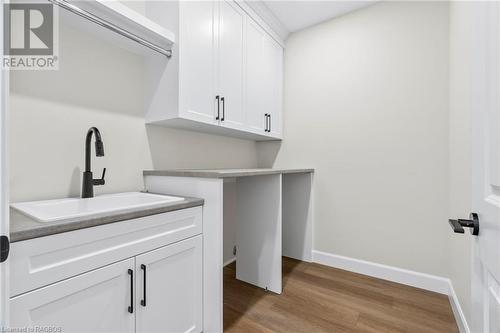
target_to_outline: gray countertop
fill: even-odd
[[[13,209],[10,209],[10,241],[15,242],[81,229],[127,220],[183,209],[204,205],[204,199],[186,197],[183,201],[168,203],[160,207],[146,209],[142,208],[124,213],[112,213],[104,217],[83,219],[75,222],[66,222],[62,221],[54,222],[39,222]]]
[[[144,176],[165,176],[188,177],[211,178],[232,178],[239,177],[256,176],[278,174],[307,173],[313,173],[314,169],[307,168],[301,169],[273,169],[257,168],[255,169],[182,169],[160,170],[145,170],[143,173]]]

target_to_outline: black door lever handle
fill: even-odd
[[[464,229],[457,220],[449,219],[448,221],[452,228],[455,233],[464,233]]]
[[[478,214],[476,213],[471,213],[470,215],[470,219],[449,219],[448,221],[450,225],[455,233],[464,233],[464,227],[470,228],[470,230],[471,234],[477,236],[479,233],[479,221]]]

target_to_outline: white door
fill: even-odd
[[[137,307],[136,329],[137,333],[154,332],[174,333],[189,332],[202,332],[202,236],[200,235],[144,254],[136,257],[136,269],[139,273],[136,286],[137,292]]]
[[[500,327],[500,57],[500,2],[487,2],[477,5],[476,10],[478,10],[477,21],[474,27],[479,47],[474,51],[475,57],[471,65],[475,75],[469,93],[473,94],[475,107],[472,111],[473,145],[472,163],[473,169],[473,208],[479,215],[480,226],[479,235],[474,241],[472,288],[472,307],[473,315],[472,332],[500,333]]]
[[[134,259],[132,258],[59,282],[13,298],[10,302],[10,327],[46,327],[61,328],[63,332],[134,332],[135,314],[135,308],[133,291],[134,283]]]
[[[8,196],[9,192],[8,165],[7,159],[8,157],[8,146],[7,141],[8,135],[7,131],[8,127],[8,114],[7,101],[9,89],[8,86],[8,71],[0,69],[0,234],[4,240],[3,247],[7,244],[6,240],[9,235],[9,200]],[[0,264],[0,327],[9,327],[9,289],[8,282],[9,278],[8,259]],[[3,15],[4,6],[0,6],[0,44],[3,52],[4,45],[3,38],[4,21],[3,23],[4,13]]]
[[[266,73],[264,53],[265,33],[261,27],[249,17],[246,21],[245,70],[245,97],[244,102],[245,122],[247,129],[259,134],[267,135],[266,128],[266,93],[267,84],[265,81],[267,77]]]
[[[181,1],[179,4],[180,8],[179,67],[179,110],[181,117],[211,124],[217,123],[216,116],[215,71],[215,1]]]
[[[223,126],[236,129],[242,129],[243,123],[243,52],[243,40],[245,13],[233,0],[219,2],[218,47],[218,93],[221,97],[221,111],[220,124]]]

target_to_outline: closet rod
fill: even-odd
[[[64,0],[47,0],[56,5],[90,21],[108,29],[153,50],[169,58],[172,56],[172,51],[164,49],[128,31],[117,26],[116,25],[98,17],[93,14],[74,5]]]

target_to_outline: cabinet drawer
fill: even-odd
[[[160,214],[74,231],[13,243],[11,247],[10,269],[11,273],[10,296],[14,296],[97,268],[127,258],[197,235],[202,233],[202,206]]]

